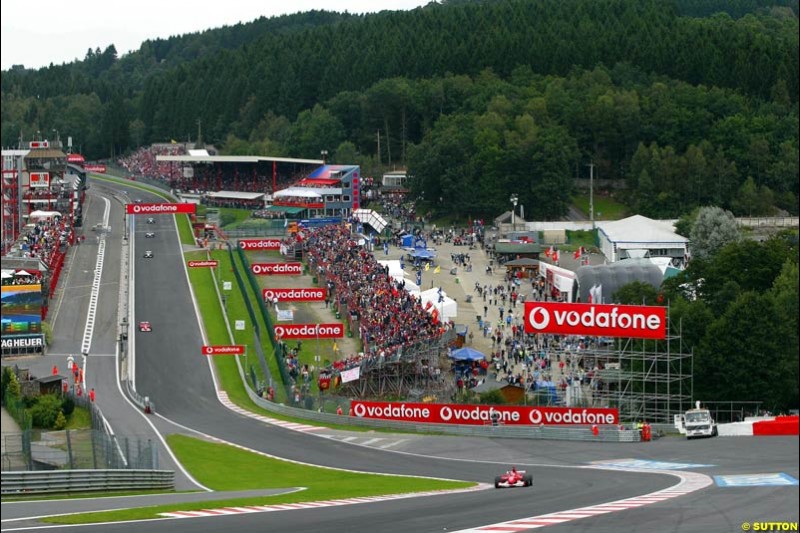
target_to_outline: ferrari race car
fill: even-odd
[[[147,218],[146,222],[148,223],[146,224],[155,224],[155,218],[149,217],[151,218]]]
[[[511,470],[495,478],[495,488],[526,487],[532,486],[533,482],[532,475],[522,470],[518,471],[514,468]]]
[[[149,321],[143,321],[139,323],[139,331],[142,332],[150,332],[152,331],[152,327]]]
[[[145,234],[145,238],[153,238],[155,237],[155,233],[153,232],[146,232]]]
[[[153,258],[154,256],[153,252],[149,250],[147,250],[146,252],[145,250],[143,257],[146,258]]]

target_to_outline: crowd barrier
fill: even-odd
[[[3,495],[49,493],[92,492],[158,490],[174,490],[174,471],[154,470],[129,470],[72,470],[3,472],[0,491]]]
[[[752,424],[753,435],[758,436],[797,435],[800,428],[800,419],[796,416],[780,416],[772,420],[759,421]]]

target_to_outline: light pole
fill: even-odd
[[[323,164],[326,164],[327,161],[328,151],[323,149],[321,152],[320,151],[323,162]]]
[[[518,203],[518,195],[516,194],[512,194],[510,198],[510,200],[513,206],[512,213],[512,231],[515,231],[515,215],[516,207]]]

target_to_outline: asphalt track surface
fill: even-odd
[[[151,419],[162,433],[187,433],[188,428],[273,455],[309,463],[363,471],[432,476],[488,483],[511,463],[534,473],[534,488],[484,491],[317,509],[152,521],[144,523],[88,525],[54,529],[106,531],[244,531],[323,531],[331,533],[362,531],[453,531],[643,495],[675,485],[679,479],[669,475],[586,469],[587,463],[629,458],[714,465],[688,469],[705,474],[750,474],[782,472],[798,478],[798,438],[722,438],[689,442],[673,437],[649,443],[621,444],[562,442],[401,435],[391,451],[360,444],[377,435],[324,430],[309,434],[268,425],[228,411],[217,399],[208,362],[199,352],[203,343],[193,306],[172,215],[155,215],[156,225],[137,220],[135,236],[136,286],[136,321],[150,320],[153,333],[136,333],[137,390],[155,401],[159,415]],[[549,531],[673,531],[678,532],[741,531],[742,521],[798,521],[798,487],[719,488],[713,485],[694,493],[647,506],[548,526]],[[137,429],[141,415],[125,410],[121,399],[110,393],[108,398],[98,395],[101,406],[118,433]],[[13,507],[15,516],[34,516],[62,512],[63,503],[3,504],[3,520]],[[98,380],[111,380],[104,365],[91,361]],[[3,522],[3,531],[30,526],[32,522]],[[89,505],[73,499],[67,506],[72,513]],[[143,259],[143,250],[153,250],[155,258]],[[145,239],[144,231],[156,231],[156,239]],[[107,508],[120,508],[118,498]],[[137,192],[133,195],[148,200],[147,194]]]

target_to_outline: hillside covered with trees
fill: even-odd
[[[735,2],[674,0],[499,0],[434,3],[412,11],[357,15],[314,12],[269,19],[169,39],[145,42],[137,52],[118,58],[113,47],[88,53],[83,61],[36,70],[12,69],[2,75],[2,145],[15,145],[19,136],[55,130],[72,136],[89,158],[113,157],[144,144],[194,136],[200,119],[205,140],[226,152],[315,157],[325,148],[337,162],[360,163],[368,174],[403,165],[416,177],[415,192],[433,203],[445,196],[451,209],[486,217],[506,209],[512,188],[532,218],[555,219],[565,214],[574,177],[587,177],[586,163],[595,163],[595,177],[625,180],[625,201],[643,215],[675,218],[697,206],[716,204],[743,216],[798,211],[798,1],[739,0]]]

